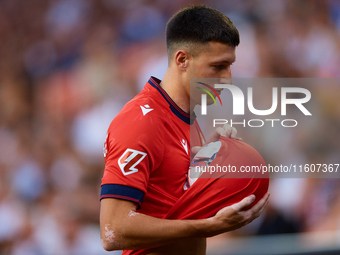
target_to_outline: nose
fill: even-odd
[[[232,84],[232,78],[231,77],[229,78],[220,78],[219,81],[220,84]]]
[[[232,80],[231,69],[229,65],[227,69],[227,70],[221,74],[220,81],[220,83],[228,84],[232,84]]]

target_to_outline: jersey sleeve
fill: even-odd
[[[123,109],[121,113],[113,120],[109,128],[104,146],[105,168],[101,188],[101,195],[100,199],[107,198],[117,198],[131,201],[141,205],[144,196],[146,192],[149,178],[151,172],[158,168],[162,161],[164,149],[162,121],[160,117],[154,111],[144,115],[138,104],[127,109]]]

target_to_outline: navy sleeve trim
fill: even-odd
[[[144,194],[141,190],[131,187],[118,184],[105,184],[101,186],[101,191],[100,200],[104,198],[114,198],[126,200],[138,203],[139,207],[137,208],[140,208],[142,201],[143,203]]]

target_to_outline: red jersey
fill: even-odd
[[[161,87],[158,79],[151,77],[140,94],[126,104],[110,125],[104,147],[105,167],[101,189],[101,198],[115,198],[128,200],[138,204],[138,212],[159,218],[163,218],[183,194],[186,188],[187,173],[190,162],[190,146],[203,144],[201,131],[196,120],[195,116],[191,116],[179,108]],[[190,126],[191,130],[191,142],[190,139]]]
[[[269,185],[269,174],[260,172],[241,172],[247,167],[254,167],[267,166],[261,155],[252,147],[244,142],[220,136],[219,141],[209,144],[202,148],[196,155],[192,162],[190,171],[194,170],[197,160],[200,165],[204,165],[208,168],[216,170],[216,172],[210,173],[206,171],[197,178],[187,192],[183,195],[169,212],[165,218],[170,219],[202,219],[212,217],[222,208],[233,204],[252,194],[256,196],[255,200],[247,209],[255,204],[267,193]],[[235,172],[228,171],[228,166],[232,167]],[[217,172],[218,166],[220,170],[224,167],[225,171]]]
[[[233,166],[236,172],[215,172],[212,174],[206,172],[197,178],[190,173],[190,179],[196,179],[192,185],[175,204],[164,218],[167,219],[202,219],[212,217],[222,208],[233,204],[252,194],[256,196],[255,201],[245,210],[249,208],[259,201],[267,192],[269,184],[268,173],[263,174],[259,172],[241,172],[243,167],[262,166],[266,165],[265,161],[257,151],[246,143],[236,140],[221,136],[219,140],[209,144],[204,147],[197,153],[192,161],[191,166],[189,171],[195,169],[195,165],[207,166],[216,168],[219,167]],[[145,249],[132,252],[132,254],[141,255],[147,254],[155,249]]]
[[[112,122],[109,128],[104,148],[105,164],[104,175],[102,179],[101,198],[115,198],[128,200],[137,203],[139,207],[138,211],[145,214],[160,218],[183,219],[205,218],[214,215],[220,208],[237,202],[251,194],[256,194],[256,201],[260,199],[268,188],[268,179],[258,179],[254,178],[240,179],[212,178],[208,179],[200,178],[185,192],[187,188],[187,175],[190,163],[190,148],[197,145],[202,146],[204,139],[195,117],[191,116],[180,109],[160,86],[160,81],[152,77],[145,86],[141,93],[128,103],[124,107]],[[222,137],[220,139],[222,145],[217,154],[212,159],[211,165],[217,164],[248,165],[256,165],[265,164],[261,156],[251,147],[238,141]],[[126,251],[122,254],[147,254],[151,250]]]

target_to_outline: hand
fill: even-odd
[[[214,132],[209,138],[206,142],[202,147],[200,146],[196,146],[191,149],[192,153],[196,154],[203,146],[210,143],[219,140],[220,136],[223,136],[238,140],[242,140],[242,138],[238,137],[237,136],[237,132],[236,128],[232,127],[228,124],[226,124],[222,127],[217,127]]]
[[[211,217],[210,220],[215,221],[216,225],[219,229],[212,233],[214,235],[233,230],[240,228],[248,224],[258,217],[259,217],[267,205],[269,200],[269,193],[266,193],[263,198],[256,203],[253,207],[247,210],[242,210],[250,205],[255,201],[255,196],[251,195],[245,198],[239,202],[230,206],[225,207],[218,211],[215,216]]]

